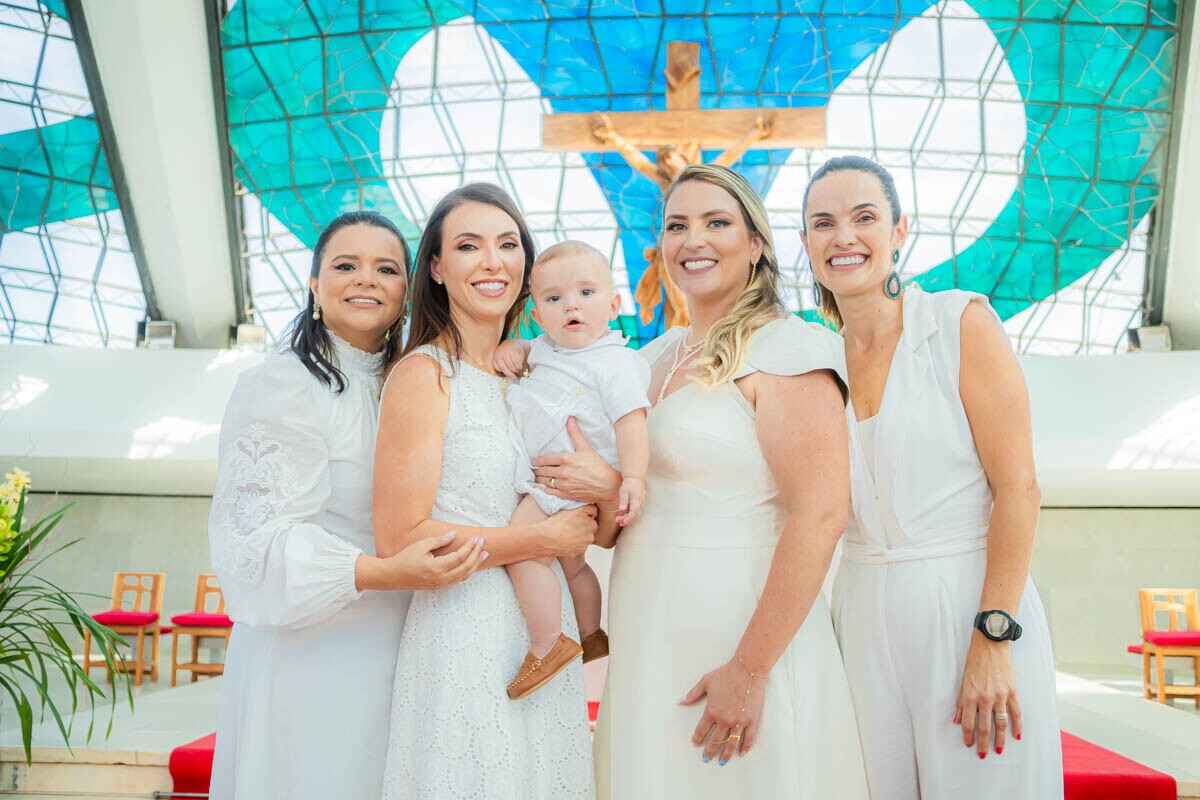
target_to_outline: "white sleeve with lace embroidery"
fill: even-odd
[[[321,524],[332,492],[327,439],[332,394],[291,355],[279,354],[241,375],[227,407],[220,433],[218,479],[209,520],[210,551],[230,616],[237,622],[257,626],[301,628],[324,620],[360,595],[355,586],[355,564],[362,551],[346,539],[330,532]]]

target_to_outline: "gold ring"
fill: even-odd
[[[742,738],[740,734],[733,734],[731,733],[729,737],[728,736],[729,740],[738,741]]]
[[[550,489],[555,489],[555,477],[550,477],[548,481],[548,485]]]

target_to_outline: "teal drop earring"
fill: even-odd
[[[899,298],[902,288],[901,282],[895,269],[892,269],[885,280],[884,289],[885,294],[888,298],[893,299]],[[900,253],[899,249],[894,249],[892,256],[893,265],[898,264],[900,257]]]

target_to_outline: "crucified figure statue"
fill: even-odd
[[[653,161],[629,142],[616,130],[607,114],[599,114],[592,128],[593,137],[607,147],[617,151],[628,164],[665,191],[675,177],[688,165],[702,163],[701,144],[699,140],[657,147]],[[642,251],[648,265],[633,294],[640,309],[640,318],[643,324],[650,323],[661,292],[664,298],[664,322],[667,329],[679,325],[687,325],[689,321],[685,299],[681,291],[669,278],[658,248],[650,247]],[[773,119],[768,115],[755,117],[755,126],[710,163],[730,167],[740,159],[751,146],[770,136]]]

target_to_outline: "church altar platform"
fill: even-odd
[[[215,729],[219,678],[143,694],[135,699],[136,713],[131,713],[127,704],[118,707],[111,737],[104,741],[103,726],[107,724],[107,711],[97,717],[97,733],[90,744],[84,742],[87,715],[79,715],[73,739],[74,755],[59,744],[53,721],[35,726],[35,741],[49,745],[34,748],[34,765],[26,767],[17,731],[8,726],[0,735],[0,794],[21,794],[46,800],[80,796],[123,800],[172,797],[172,791],[197,792],[196,780],[206,781],[210,766],[211,739],[201,742]],[[1175,779],[1178,800],[1200,800],[1200,715],[1187,708],[1169,708],[1084,678],[1058,673],[1058,700],[1063,731]],[[1111,759],[1105,766],[1103,754],[1092,753],[1090,763],[1067,736],[1067,770],[1115,767]],[[1084,781],[1075,780],[1076,792],[1068,794],[1068,800],[1109,800],[1113,798],[1159,798],[1162,794],[1106,794],[1094,787],[1084,791]]]

